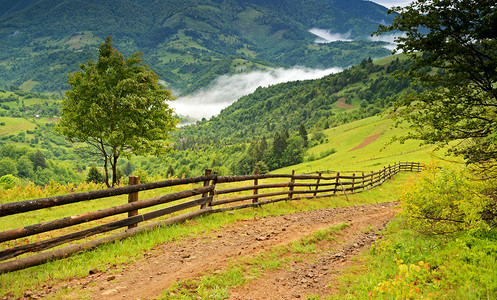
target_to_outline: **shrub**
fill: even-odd
[[[432,164],[424,171],[419,174],[418,180],[407,183],[401,196],[402,214],[413,229],[427,234],[445,234],[473,228],[488,228],[495,225],[495,215],[489,217],[488,214],[495,205],[495,200],[492,193],[488,194],[494,182],[480,180],[467,168],[463,166],[447,165],[439,166]]]
[[[0,179],[0,187],[4,189],[10,189],[14,187],[18,181],[18,178],[17,178],[11,174],[6,174],[8,175],[1,176]]]

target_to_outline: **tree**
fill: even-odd
[[[10,174],[15,176],[16,174],[17,176],[17,169],[16,162],[12,159],[9,157],[5,157],[0,160],[0,176],[2,176]]]
[[[18,160],[17,165],[17,171],[18,171],[17,175],[22,178],[28,178],[32,177],[34,168],[32,161],[26,156],[23,156]]]
[[[303,141],[303,147],[306,148],[308,147],[308,134],[304,124],[302,123],[301,122],[299,129],[299,135],[302,137]]]
[[[460,141],[451,145],[450,151],[464,157],[467,163],[472,163],[493,168],[497,154],[497,10],[495,0],[472,1],[468,0],[416,0],[407,7],[395,7],[391,10],[399,12],[391,26],[380,26],[377,34],[400,30],[405,34],[395,39],[399,43],[397,49],[402,51],[414,60],[414,65],[404,74],[415,79],[417,83],[428,89],[417,95],[409,94],[400,98],[394,106],[398,118],[408,120],[415,131],[402,139],[420,139],[430,143],[440,143],[447,144],[452,141]],[[433,67],[433,71],[427,71]]]
[[[87,175],[86,182],[91,183],[89,182],[99,183],[103,183],[104,181],[103,175],[100,172],[97,168],[97,167],[93,165],[90,168]]]
[[[34,171],[35,171],[39,168],[43,169],[47,167],[46,162],[46,160],[44,154],[39,150],[38,150],[31,155],[30,158],[33,164]]]
[[[104,43],[100,45],[98,60],[96,64],[91,61],[80,65],[81,71],[68,75],[68,80],[72,89],[66,92],[66,96],[61,113],[61,118],[56,127],[56,131],[65,136],[72,142],[84,142],[88,144],[102,157],[105,176],[105,183],[109,188],[109,165],[112,171],[112,187],[117,183],[117,164],[119,157],[124,156],[152,154],[158,156],[165,154],[169,148],[167,142],[169,131],[175,128],[176,121],[172,116],[173,112],[165,101],[173,99],[171,92],[159,84],[159,77],[147,66],[142,64],[141,53],[134,53],[130,58],[126,58],[113,47],[111,38],[107,37]]]
[[[288,139],[288,144],[283,154],[281,161],[282,166],[288,166],[301,163],[303,161],[305,150],[304,145],[304,141],[301,136],[295,136]]]
[[[133,167],[130,161],[128,161],[125,165],[123,169],[124,174],[127,176],[129,176],[133,171]]]

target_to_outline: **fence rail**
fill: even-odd
[[[376,172],[344,174],[337,173],[327,177],[320,173],[313,175],[277,174],[258,174],[242,176],[220,176],[207,169],[204,176],[170,180],[136,185],[140,179],[130,177],[129,186],[39,199],[0,204],[0,217],[4,217],[31,212],[35,215],[37,210],[48,209],[75,203],[128,194],[128,203],[58,219],[0,232],[0,262],[0,274],[40,264],[52,259],[62,258],[78,251],[93,248],[101,244],[125,238],[149,229],[186,220],[204,214],[251,207],[288,200],[308,199],[361,192],[378,186],[401,171],[420,172],[423,167],[420,163],[408,162],[400,162],[384,168]],[[10,246],[7,242],[67,228],[73,232],[40,240],[36,239],[25,244]],[[184,190],[138,201],[139,192],[166,187],[186,188]],[[86,239],[91,236],[116,230],[127,226],[127,231],[49,251],[45,251],[71,242]],[[96,221],[128,212],[123,219],[113,220],[100,224]],[[138,210],[166,204],[170,206],[139,214]],[[96,222],[95,226],[80,231],[75,225],[84,224],[90,222]],[[229,184],[250,181],[251,185],[230,187]],[[164,216],[170,217],[153,223],[146,222]],[[271,182],[261,183],[262,180],[277,181],[282,179],[290,181],[284,182]],[[184,185],[201,185],[189,189]],[[195,206],[200,209],[191,211]],[[33,252],[38,254],[26,255]]]

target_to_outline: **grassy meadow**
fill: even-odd
[[[157,244],[162,243],[173,238],[178,239],[182,236],[188,236],[201,228],[207,227],[214,229],[218,228],[225,224],[253,216],[253,213],[272,215],[297,211],[349,205],[345,197],[334,197],[317,200],[309,200],[268,205],[259,209],[245,209],[232,214],[218,214],[201,218],[190,223],[204,222],[205,219],[210,225],[199,225],[198,229],[191,226],[184,228],[181,224],[160,229],[168,234],[158,234],[163,238],[153,239],[143,243],[137,240],[146,239],[155,233],[147,233],[124,242],[99,247],[98,250],[85,252],[66,259],[40,266],[7,274],[0,275],[3,281],[10,284],[2,286],[0,295],[4,295],[13,289],[17,295],[24,289],[33,287],[49,278],[54,280],[77,276],[85,276],[87,267],[80,266],[73,261],[87,261],[87,265],[109,265],[115,262],[120,263],[129,262]],[[356,161],[361,160],[365,161],[383,155],[377,152],[391,135],[385,134],[374,143],[370,144],[363,149],[371,149],[361,153],[348,152],[373,132],[385,129],[392,121],[375,117],[330,129],[325,131],[327,142],[316,146],[309,150],[310,154],[326,151],[330,148],[334,148],[336,152],[328,157],[316,161],[304,163],[293,167],[297,174],[322,170],[334,170],[345,171],[354,170],[375,171],[381,167],[376,160],[356,166]],[[126,203],[127,195],[90,201],[17,215],[4,217],[0,226],[0,230],[4,231],[55,219],[79,214]],[[31,192],[13,189],[6,191],[5,199],[18,199],[19,195],[24,195],[23,199],[28,199],[52,196],[56,194],[64,194],[70,191],[82,191],[101,188],[104,186],[72,186],[68,187],[54,183],[43,191],[31,186]],[[370,190],[362,194],[349,196],[355,204],[391,201],[395,200],[395,193],[390,192],[390,188]],[[140,193],[140,200],[194,187],[200,185],[189,185],[181,187],[168,188]],[[48,237],[55,233],[52,232],[3,243],[2,249]],[[413,150],[414,145],[397,145],[388,154],[393,153],[397,154]],[[420,151],[413,157],[420,161],[429,161],[429,154],[424,151]],[[395,180],[385,186],[399,184],[409,174],[399,174]],[[391,164],[401,160],[409,160],[401,155],[394,158],[381,160]],[[123,215],[119,215],[97,221],[97,224],[119,219]],[[79,230],[94,226],[96,222],[74,226]],[[53,274],[56,267],[68,271],[63,273]],[[284,174],[291,172],[290,168],[273,172]],[[67,229],[61,229],[56,234],[67,233]],[[122,245],[129,242],[140,246],[130,246]],[[128,249],[136,249],[135,253],[131,256]],[[19,278],[33,278],[33,280],[19,280]],[[109,254],[101,255],[103,251],[110,251]],[[158,207],[147,209],[139,211],[144,212]],[[99,252],[98,257],[94,257],[94,252]],[[116,261],[116,256],[123,256]],[[172,233],[179,230],[183,233]],[[347,164],[351,159],[353,163]]]
[[[403,219],[399,217],[389,226],[382,243],[375,246],[365,255],[357,259],[355,266],[347,270],[339,279],[340,285],[339,294],[331,295],[331,299],[346,297],[350,299],[361,299],[372,296],[382,299],[389,299],[397,290],[394,285],[402,286],[400,293],[412,293],[415,300],[417,296],[449,298],[453,296],[460,299],[472,288],[474,297],[493,294],[497,290],[495,277],[489,277],[489,267],[477,268],[480,264],[495,264],[495,241],[485,235],[481,238],[462,233],[457,238],[464,242],[454,242],[453,236],[420,238],[417,233],[407,228]],[[399,200],[402,190],[419,175],[403,172],[380,187],[358,194],[278,203],[226,213],[203,216],[182,224],[167,226],[115,243],[107,244],[90,251],[79,253],[70,257],[27,269],[0,275],[0,296],[9,295],[19,297],[25,289],[35,290],[44,284],[52,284],[64,279],[87,276],[89,270],[95,268],[104,271],[116,264],[130,264],[142,257],[144,252],[153,250],[156,245],[174,240],[204,235],[223,226],[240,220],[253,218],[255,213],[259,217],[328,208]],[[298,174],[318,172],[363,172],[376,171],[385,166],[400,161],[431,163],[443,155],[443,151],[434,152],[433,146],[420,146],[419,142],[391,143],[392,136],[403,133],[400,129],[392,128],[392,120],[386,117],[377,116],[324,130],[325,139],[308,150],[307,156],[314,156],[313,160],[307,159],[304,163],[272,172],[286,175],[293,169]],[[95,200],[16,216],[4,217],[0,226],[2,231],[116,205],[127,203],[126,195],[99,200]],[[229,294],[229,286],[218,282],[234,280],[238,283],[232,287],[242,285],[247,280],[238,281],[228,276],[242,276],[230,265],[221,275],[207,274],[201,279],[212,283],[212,289],[217,291],[223,286],[219,299]],[[269,250],[257,259],[260,263],[259,277],[275,268],[284,267],[284,262],[275,261],[274,251],[297,251],[293,247]],[[475,259],[476,263],[464,261],[469,253],[458,259],[442,261],[463,246],[468,250],[467,239],[482,249]],[[425,273],[420,275],[428,283],[411,285],[407,282],[396,282],[396,276],[402,276],[405,269],[419,269],[415,266],[424,266]],[[471,270],[472,278],[465,279],[461,277],[435,284],[435,278],[447,278],[439,270],[451,270],[460,265]],[[198,186],[200,184],[140,192],[140,200]],[[52,233],[46,233],[3,244],[2,249],[44,237],[50,237]],[[75,187],[68,189],[54,183],[51,194],[64,194]],[[83,291],[73,288],[59,292],[58,296],[64,297],[64,293],[79,292],[82,298],[90,296]],[[101,188],[104,186],[80,186],[79,191]],[[119,219],[122,215],[96,221],[101,223]],[[457,282],[465,282],[463,290],[453,288]],[[257,262],[240,261],[240,264],[257,265]],[[88,224],[80,224],[77,229],[92,227]],[[383,286],[389,286],[388,292],[380,293]],[[376,138],[369,143],[363,142],[371,136]],[[308,295],[313,299],[320,299],[319,295]],[[205,292],[196,291],[190,298]],[[386,268],[373,267],[385,264]],[[51,196],[49,190],[43,196]],[[66,233],[61,229],[57,234]],[[434,266],[438,267],[436,276]],[[172,286],[173,290],[180,287]]]

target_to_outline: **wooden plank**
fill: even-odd
[[[232,193],[244,191],[253,190],[254,188],[259,189],[278,188],[289,187],[291,183],[278,183],[274,184],[268,184],[253,186],[248,186],[232,188],[220,190],[216,190],[215,193],[217,195],[227,194]]]
[[[211,169],[205,169],[205,174],[203,175],[207,176],[211,175],[212,171]],[[209,180],[207,180],[203,182],[204,187],[205,187],[209,185]],[[203,195],[202,193],[202,197],[207,197],[208,193],[204,193]],[[206,205],[204,204],[202,204],[200,208],[201,209],[205,208]]]
[[[289,190],[289,200],[291,200],[293,196],[294,187],[295,181],[295,170],[292,170],[291,185],[290,183]]]
[[[212,208],[208,208],[188,213],[150,224],[145,225],[122,232],[115,235],[95,240],[50,251],[2,263],[0,263],[0,274],[14,271],[42,264],[48,261],[67,257],[73,254],[84,250],[88,250],[99,246],[103,244],[112,242],[130,237],[143,232],[156,229],[162,226],[183,222],[186,220],[194,218],[211,212]]]
[[[233,176],[218,176],[217,181],[219,183],[239,182],[242,181],[251,181],[257,178],[258,179],[264,179],[285,178],[291,178],[291,175],[283,174],[261,174],[257,175],[253,175]]]
[[[0,217],[10,215],[46,208],[74,203],[90,200],[109,197],[147,190],[180,185],[202,182],[206,180],[210,180],[214,178],[212,175],[208,177],[203,176],[191,178],[184,178],[144,184],[93,191],[88,192],[65,195],[50,197],[46,198],[13,202],[0,204]]]
[[[11,240],[36,234],[53,230],[67,227],[123,213],[130,211],[167,203],[201,194],[205,192],[213,191],[214,187],[210,186],[169,194],[164,196],[147,199],[118,206],[78,215],[47,222],[32,225],[21,228],[0,232],[0,242]]]
[[[314,198],[317,194],[321,178],[322,173],[318,173],[318,177],[319,177],[317,180],[315,187],[315,193],[313,194]]]
[[[258,178],[254,179],[253,191],[253,195],[256,196],[252,199],[252,203],[257,203],[259,198],[257,197],[256,197],[258,193],[258,187],[257,189],[258,183]],[[255,169],[255,174],[253,175],[259,175],[259,170],[257,169]]]
[[[0,260],[4,260],[29,252],[39,252],[45,250],[76,240],[94,235],[110,231],[145,221],[193,207],[210,201],[210,197],[206,197],[172,206],[121,220],[116,221],[84,230],[69,234],[54,238],[12,248],[0,251]]]
[[[228,199],[224,199],[216,201],[211,204],[212,206],[216,206],[226,204],[243,201],[252,199],[255,197],[260,198],[276,196],[281,195],[286,195],[290,192],[286,191],[281,191],[283,192],[275,192],[259,194],[255,196],[254,195],[250,195],[233,198]]]

